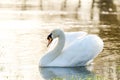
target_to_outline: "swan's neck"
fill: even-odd
[[[54,55],[58,56],[61,52],[64,47],[65,43],[65,35],[62,31],[61,33],[58,37],[58,42],[56,46],[53,50]]]
[[[65,36],[63,32],[62,31],[58,37],[58,42],[55,48],[44,56],[41,60],[41,66],[45,66],[52,62],[53,60],[57,58],[57,55],[58,57],[64,47],[65,41]]]

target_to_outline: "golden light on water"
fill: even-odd
[[[35,56],[37,52],[38,54],[41,49],[42,44],[40,44],[40,39],[41,35],[37,32],[35,32],[39,30],[33,28],[26,24],[26,26],[23,22],[22,25],[18,22],[19,23],[14,23],[17,21],[13,21],[13,23],[9,22],[3,23],[2,22],[2,27],[0,27],[0,38],[1,56],[0,61],[1,67],[3,71],[0,73],[2,74],[1,77],[0,75],[1,79],[6,80],[8,78],[10,80],[15,80],[20,79],[25,80],[34,79],[39,72],[38,67],[36,64],[38,64],[39,58],[40,57],[36,58]],[[35,70],[38,71],[38,72],[34,72]],[[34,66],[34,71],[33,69]],[[38,70],[36,70],[37,68]],[[37,47],[38,46],[40,47]]]

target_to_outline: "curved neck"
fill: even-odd
[[[64,47],[65,43],[65,36],[64,32],[60,32],[62,33],[58,36],[58,42],[56,46],[53,50],[53,52],[55,55],[59,55]]]
[[[56,46],[53,50],[49,52],[42,58],[40,63],[42,67],[43,66],[46,66],[47,65],[55,59],[56,59],[57,55],[58,57],[64,47],[65,41],[65,37],[64,32],[61,31],[58,37],[58,42]]]

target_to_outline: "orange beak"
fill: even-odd
[[[47,47],[50,45],[53,40],[54,39],[50,38],[48,39],[48,43]]]

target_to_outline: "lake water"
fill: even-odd
[[[0,10],[0,80],[120,80],[120,28],[119,21],[120,23],[119,16],[120,16],[119,11],[120,6],[116,6],[116,10],[115,12],[113,7],[108,9],[112,12],[103,11],[107,9],[105,9],[99,10],[99,8],[94,7],[93,9],[93,13],[91,13],[91,10],[87,12],[88,11],[84,11],[85,7],[79,9],[83,12],[81,13],[77,13],[73,10],[74,11],[68,12],[69,8],[67,8],[66,7],[66,11],[62,11],[50,10],[51,8],[47,8],[48,10],[44,10],[42,9],[46,9],[46,7],[40,8],[40,10],[30,10],[29,6],[23,10],[18,9],[20,8],[7,7],[7,8],[3,6]],[[47,46],[47,42],[46,38],[50,31],[57,28],[59,28],[67,32],[80,31],[85,31],[91,34],[95,34],[99,36],[103,39],[104,43],[104,49],[98,57],[94,60],[93,65],[85,67],[69,68],[39,68],[39,61],[42,55],[49,49],[45,46]],[[95,16],[93,16],[87,13],[89,12]],[[35,9],[39,9],[35,5]],[[70,5],[67,5],[67,7],[70,7]],[[110,10],[113,9],[113,11]]]

